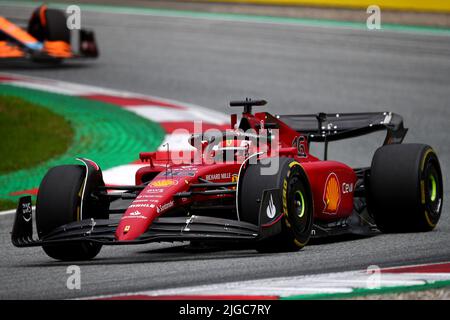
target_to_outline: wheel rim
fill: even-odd
[[[303,234],[308,228],[310,220],[310,206],[308,201],[308,197],[306,192],[302,186],[301,182],[300,177],[295,175],[289,183],[288,189],[289,195],[288,201],[289,203],[289,211],[292,218],[292,224],[296,230],[297,234]]]
[[[294,204],[296,211],[297,216],[300,218],[301,218],[304,216],[305,212],[305,199],[303,193],[300,191],[296,191],[294,195]]]
[[[426,204],[428,211],[431,215],[438,215],[441,209],[442,201],[442,181],[440,178],[439,172],[434,163],[430,162],[425,172],[426,173],[425,177],[425,194]]]
[[[428,180],[429,184],[429,192],[428,192],[430,200],[433,202],[436,200],[437,196],[437,186],[436,177],[432,174],[431,173]]]

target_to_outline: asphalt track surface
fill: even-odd
[[[406,142],[430,143],[439,154],[444,174],[448,177],[450,166],[449,122],[450,118],[450,38],[444,36],[269,24],[230,22],[202,19],[155,17],[85,12],[82,22],[96,31],[101,53],[99,61],[85,64],[65,64],[59,68],[27,65],[1,66],[5,71],[150,94],[196,104],[228,112],[227,102],[232,99],[247,97],[266,98],[270,103],[267,109],[275,113],[353,112],[391,110],[404,116],[406,125],[410,128]],[[298,275],[365,268],[370,265],[386,266],[450,260],[450,229],[448,204],[444,202],[443,214],[436,230],[429,233],[380,235],[376,237],[310,245],[297,253],[259,254],[251,250],[224,250],[193,251],[176,244],[152,244],[139,246],[105,247],[95,260],[81,263],[82,290],[67,290],[66,285],[66,267],[71,264],[50,260],[39,248],[17,249],[9,242],[13,215],[0,216],[0,299],[20,298],[31,299],[84,297],[88,296],[282,276]],[[349,152],[339,147],[331,150],[338,159],[354,161],[358,165],[371,159],[375,144],[371,141],[352,143]],[[0,7],[2,14],[17,19],[27,19],[31,8]],[[447,177],[444,189],[450,189]]]

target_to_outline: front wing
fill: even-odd
[[[71,223],[58,227],[41,239],[33,239],[31,197],[27,196],[20,199],[11,236],[12,242],[16,247],[25,247],[57,244],[70,242],[89,241],[110,245],[142,244],[152,242],[170,242],[196,240],[219,241],[223,240],[230,241],[250,241],[258,239],[261,234],[259,227],[246,222],[202,216],[178,217],[161,217],[156,219],[145,233],[135,240],[129,241],[118,241],[115,237],[115,232],[120,219],[111,219],[85,220]]]

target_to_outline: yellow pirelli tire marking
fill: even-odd
[[[285,178],[283,181],[282,199],[283,210],[286,217],[288,216],[287,203],[287,181]]]
[[[425,168],[425,162],[429,154],[434,153],[433,149],[429,148],[425,153],[422,158],[420,167],[421,173],[422,174]],[[424,204],[425,204],[426,200],[425,189],[425,182],[422,178],[420,182],[421,196],[421,203]]]
[[[303,243],[299,241],[296,239],[294,239],[294,241],[295,245],[296,245],[301,248],[305,246],[306,244],[307,243]]]
[[[425,184],[424,180],[422,180],[420,181],[421,195],[421,203],[424,204],[425,204],[426,200],[425,189]]]
[[[425,153],[422,159],[421,164],[421,171],[425,170],[424,169],[425,163],[425,161],[427,157],[430,153],[434,153],[433,149],[428,149]]]
[[[295,161],[291,161],[293,162],[289,163],[289,168],[291,168],[295,165],[297,165],[301,166],[299,162]]]
[[[297,161],[293,161],[288,164],[290,169],[289,169],[286,175],[286,177],[283,181],[282,197],[282,201],[283,209],[285,216],[288,217],[287,198],[287,189],[288,183],[286,178],[289,178],[291,170],[290,170],[292,167],[296,165],[301,166]],[[287,226],[290,227],[290,226],[291,225]]]
[[[433,228],[437,225],[436,224],[432,222],[429,216],[428,210],[427,212],[425,209],[425,217],[428,224],[431,228]]]

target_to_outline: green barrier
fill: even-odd
[[[32,189],[38,187],[41,180],[49,168],[56,165],[77,163],[75,157],[84,157],[96,161],[102,168],[106,169],[120,165],[127,164],[138,159],[139,152],[156,150],[163,140],[165,132],[159,125],[114,105],[83,98],[58,94],[1,84],[0,89],[1,94],[16,96],[49,109],[55,113],[59,114],[69,120],[75,132],[73,141],[66,153],[30,169],[21,170],[6,174],[0,176],[0,198],[13,200],[18,197],[10,194],[14,192]],[[26,143],[23,148],[27,147]]]

